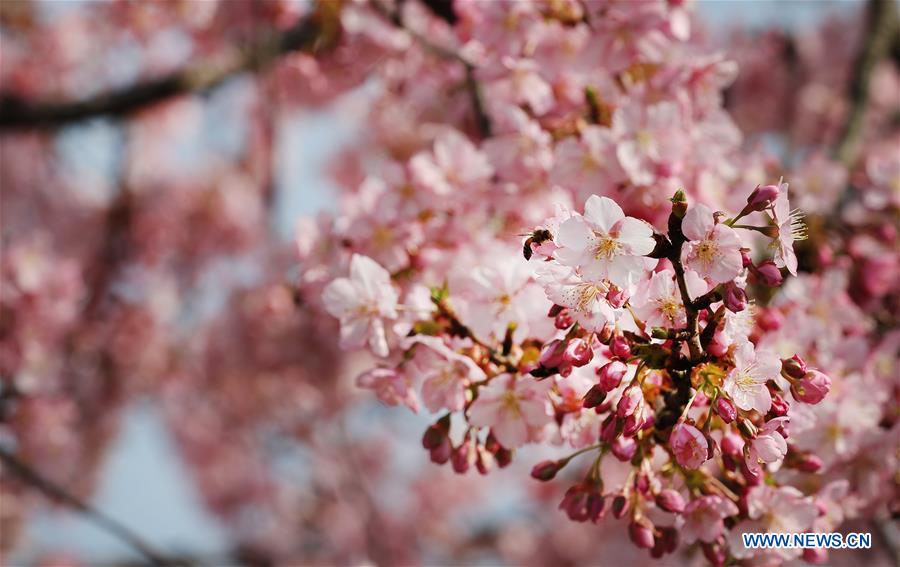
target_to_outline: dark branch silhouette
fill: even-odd
[[[218,57],[159,78],[75,102],[31,102],[9,94],[0,94],[0,130],[27,129],[52,129],[69,123],[100,116],[120,118],[170,98],[182,95],[207,92],[238,74],[265,68],[281,55],[293,51],[317,51],[333,44],[338,34],[337,26],[327,18],[324,11],[314,11],[287,30],[279,34],[267,33],[243,48],[229,50]]]

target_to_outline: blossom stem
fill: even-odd
[[[695,399],[699,392],[699,389],[695,389],[693,393],[687,403],[680,417],[679,421],[683,421],[685,420],[692,405]]]

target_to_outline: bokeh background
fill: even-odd
[[[48,222],[47,231],[65,234],[67,239],[97,238],[80,232],[81,219],[67,218],[66,200],[102,204],[116,199],[122,178],[144,192],[159,188],[167,201],[194,194],[233,223],[207,237],[187,233],[167,242],[166,233],[184,228],[167,224],[171,211],[153,199],[141,199],[142,206],[159,208],[161,218],[146,220],[145,228],[161,247],[144,253],[166,255],[165,246],[197,247],[171,262],[204,261],[202,274],[183,275],[191,282],[150,279],[152,310],[180,320],[184,349],[192,350],[191,329],[213,319],[216,327],[240,320],[231,294],[272,277],[261,266],[271,261],[287,282],[292,278],[291,257],[297,217],[337,208],[337,191],[330,177],[343,150],[361,136],[358,108],[374,85],[362,84],[335,101],[308,106],[292,99],[290,78],[271,82],[261,91],[251,78],[237,76],[205,95],[171,105],[125,128],[118,119],[86,119],[62,125],[55,134],[3,133],[3,255],[16,255],[12,234],[25,225]],[[184,11],[114,10],[95,2],[54,0],[30,2],[0,1],[0,93],[19,92],[33,97],[82,99],[215,54],[223,45],[250,37],[257,28],[304,11],[305,4],[229,0],[218,3],[187,0]],[[104,427],[101,454],[91,456],[96,476],[75,489],[95,507],[124,524],[158,548],[220,565],[249,550],[235,551],[235,542],[217,509],[250,532],[256,522],[276,538],[317,537],[314,533],[281,533],[251,513],[236,520],[230,513],[227,492],[261,489],[239,476],[215,478],[215,470],[199,473],[205,482],[222,484],[220,495],[200,494],[197,472],[184,456],[194,441],[176,437],[170,424],[204,426],[206,407],[170,402],[180,395],[177,384],[162,391],[142,385],[81,419],[115,419],[115,426]],[[81,515],[39,500],[24,502],[8,491],[2,503],[4,565],[30,565],[42,562],[105,564],[139,559],[132,548]],[[391,482],[379,482],[376,507],[388,515],[405,500],[424,469],[439,484],[447,473],[430,464],[417,443],[428,418],[385,409],[371,397],[352,391],[353,360],[344,360],[341,394],[353,408],[339,418],[340,424],[324,423],[370,448],[386,436],[396,441],[387,465]],[[800,37],[831,21],[859,29],[864,1],[702,0],[693,8],[696,28],[726,50],[737,35],[750,39],[771,32]],[[478,503],[456,519],[469,527],[526,517],[533,500],[511,483],[505,484],[502,477],[476,491],[477,478],[467,480]],[[303,494],[310,467],[320,466],[292,441],[284,448],[276,435],[265,450],[278,456],[275,468]],[[153,332],[136,331],[143,323],[135,319],[101,340],[138,341],[125,347],[132,357],[153,349]],[[247,346],[235,337],[224,337],[205,371],[220,378],[229,371],[229,351]],[[366,476],[378,450],[365,454],[332,456],[357,475]],[[314,380],[308,390],[274,394],[295,396],[299,413],[305,404],[328,404]],[[66,435],[55,430],[67,426],[44,415],[29,422],[36,436]],[[193,209],[174,221],[201,224],[210,221],[191,197],[176,210]],[[359,530],[358,518],[333,517],[325,520],[325,530]],[[270,193],[263,211],[243,192],[260,184]],[[58,284],[65,288],[65,259],[48,256],[47,260]],[[488,546],[467,559],[491,564],[499,559]],[[270,228],[276,245],[261,245],[256,223]],[[292,299],[270,289],[262,301],[277,304]],[[301,359],[318,346],[297,341],[294,348]],[[151,361],[138,370],[146,374],[148,367],[170,372],[161,361]],[[228,23],[217,21],[215,11],[234,11]],[[259,456],[236,451],[232,458],[254,461]],[[761,141],[779,151],[779,139],[762,136]],[[0,443],[11,442],[13,435],[0,426]],[[230,444],[234,439],[226,437],[196,443]],[[528,547],[513,534],[504,545]],[[371,514],[364,522],[394,522]],[[252,341],[266,341],[263,333],[246,335]],[[228,388],[222,381],[211,380],[209,388]],[[261,26],[241,25],[259,16]],[[49,193],[49,187],[67,191],[67,196]],[[130,30],[131,41],[122,41],[122,29]],[[39,56],[46,58],[44,67],[33,67]],[[266,251],[236,254],[256,246]],[[222,27],[202,33],[213,22]],[[440,540],[445,534],[424,534]]]

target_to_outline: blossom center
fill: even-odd
[[[517,418],[521,413],[519,405],[519,399],[514,391],[506,391],[501,398],[501,405],[504,411]]]
[[[709,264],[715,260],[719,251],[719,247],[717,243],[710,239],[707,239],[700,241],[696,248],[697,257],[704,263]]]
[[[616,239],[608,235],[603,235],[597,234],[597,240],[594,249],[595,258],[599,260],[604,259],[608,260],[615,256],[619,251],[620,245]]]

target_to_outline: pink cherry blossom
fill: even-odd
[[[797,240],[802,240],[806,238],[806,228],[803,218],[803,214],[798,210],[791,210],[788,198],[788,183],[781,183],[779,187],[779,194],[774,203],[773,212],[774,219],[778,229],[778,237],[771,242],[775,253],[775,262],[777,266],[787,268],[792,275],[797,275],[797,258],[792,244]]]
[[[621,287],[628,287],[639,280],[648,263],[644,257],[656,247],[652,229],[646,222],[632,217],[626,217],[620,206],[609,198],[592,195],[586,202],[584,216],[573,217],[562,223],[556,241],[561,248],[556,253],[558,260],[565,265],[579,267],[588,279],[607,279]]]
[[[389,406],[404,405],[414,412],[418,412],[419,406],[419,400],[408,376],[394,369],[386,368],[373,368],[359,375],[356,380],[357,386],[374,391],[378,399]]]
[[[598,331],[608,323],[616,321],[618,311],[610,305],[606,298],[610,286],[602,281],[585,280],[575,269],[553,264],[548,264],[539,269],[538,276],[539,282],[543,284],[547,297],[556,304],[568,308],[569,313],[575,321],[589,330]]]
[[[323,301],[327,311],[341,321],[341,343],[344,348],[359,348],[367,344],[377,356],[387,356],[389,352],[385,320],[396,319],[398,296],[392,285],[389,273],[370,258],[354,253],[350,263],[350,278],[337,278],[326,287],[323,293]]]
[[[410,342],[414,351],[413,358],[408,365],[408,373],[418,382],[422,384],[422,397],[425,407],[433,413],[443,409],[458,411],[462,409],[466,401],[466,387],[472,383],[486,379],[484,371],[475,364],[471,358],[459,354],[447,347],[439,337],[416,336]]]
[[[722,387],[723,391],[728,395],[738,408],[745,410],[755,410],[762,414],[768,412],[772,402],[772,397],[765,383],[769,380],[777,378],[780,374],[781,365],[777,356],[768,352],[757,352],[751,343],[745,343],[738,346],[733,352],[734,367],[727,376]]]
[[[488,180],[492,174],[493,170],[485,155],[479,151],[469,139],[455,130],[446,130],[435,139],[433,152],[420,152],[409,161],[413,182],[419,187],[430,191],[437,195],[448,196],[456,189],[471,189]]]
[[[673,269],[666,269],[658,272],[654,272],[649,279],[640,283],[636,292],[630,302],[637,315],[649,326],[662,326],[674,328],[683,327],[686,323],[686,315]],[[708,289],[708,284],[695,272],[689,271],[685,273],[685,278],[691,298],[695,298],[705,293]]]
[[[724,519],[738,514],[739,510],[733,502],[717,495],[708,495],[690,500],[681,516],[684,522],[681,528],[681,534],[684,539],[685,543],[692,543],[696,541],[712,542],[725,532]]]
[[[694,204],[688,211],[683,219],[682,230],[688,240],[682,252],[682,259],[686,266],[715,283],[725,283],[735,278],[744,267],[740,251],[743,244],[736,231],[725,225],[716,223],[711,209],[704,204]]]
[[[479,427],[489,427],[502,446],[509,448],[519,447],[540,437],[543,428],[553,421],[553,410],[547,393],[551,385],[550,381],[539,382],[506,374],[495,377],[488,385],[480,389],[478,397],[469,409],[469,423]]]
[[[695,427],[691,425],[683,423],[678,423],[672,430],[669,442],[670,447],[677,463],[683,467],[689,469],[696,469],[709,459],[708,450],[708,444],[704,435]]]
[[[751,470],[758,472],[760,468],[760,463],[768,464],[780,462],[787,453],[787,444],[785,439],[777,430],[789,421],[789,417],[778,417],[770,420],[758,431],[756,438],[750,442],[747,459]]]

